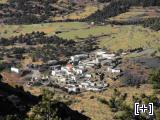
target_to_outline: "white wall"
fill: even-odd
[[[20,71],[18,68],[12,67],[11,68],[11,72],[19,73]]]

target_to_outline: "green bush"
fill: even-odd
[[[153,85],[153,89],[160,89],[160,70],[156,70],[158,71],[155,71],[151,74],[150,79],[150,80]]]
[[[108,101],[104,98],[98,98],[97,100],[103,104],[107,104],[108,106]]]

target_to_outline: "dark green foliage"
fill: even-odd
[[[132,106],[131,108],[128,104],[127,106],[125,99],[126,101],[127,95],[128,94],[121,94],[118,96],[114,96],[110,99],[109,104],[109,105],[111,108],[112,112],[116,112],[115,113],[114,119],[124,120],[128,120],[133,119],[133,115],[134,111],[133,112]]]
[[[118,16],[117,15],[128,11],[131,6],[141,6],[145,7],[152,6],[160,6],[160,0],[117,0],[119,1],[114,0],[112,1],[111,1],[109,5],[107,5],[104,9],[100,11],[100,10],[95,13],[94,13],[90,16],[87,18],[85,19],[89,21],[94,21],[98,23],[101,22],[106,22],[107,19],[114,16]],[[148,27],[152,29],[157,31],[160,30],[160,18],[150,18],[146,20],[132,20],[123,22],[113,21],[112,20],[111,24],[118,24],[122,25],[133,24],[140,24],[144,26],[144,27]]]
[[[94,96],[90,96],[90,99],[94,99]]]
[[[30,118],[29,116],[29,120],[88,120],[90,119],[86,116],[81,114],[76,111],[71,110],[67,105],[59,101],[62,100],[58,97],[56,97],[54,93],[50,91],[46,90],[44,90],[42,97],[42,101],[37,105],[32,108]]]
[[[25,119],[21,116],[15,115],[8,115],[6,116],[0,116],[0,120],[23,120]],[[25,120],[27,120],[26,118]]]
[[[13,51],[14,54],[21,54],[25,53],[25,49],[23,48],[14,48]]]
[[[0,73],[0,83],[3,79],[3,77]]]
[[[25,53],[29,53],[33,60],[34,61],[41,59],[42,60],[45,62],[48,60],[50,60],[54,59],[58,60],[60,56],[66,57],[77,54],[85,52],[88,52],[96,49],[96,44],[97,44],[95,40],[87,40],[82,43],[80,40],[80,42],[76,42],[73,40],[62,39],[62,38],[55,36],[45,36],[45,33],[43,32],[31,32],[33,33],[17,36],[12,38],[6,39],[0,38],[0,45],[3,45],[7,46],[17,44],[23,44],[32,45],[43,44],[43,46],[42,47],[18,48],[12,48],[8,50],[2,50],[8,53],[8,56],[15,57],[15,55],[17,59],[23,59],[23,54]]]
[[[156,70],[158,71],[153,71],[153,72],[150,77],[150,80],[153,85],[153,88],[156,89],[160,89],[160,70]]]
[[[111,2],[113,0],[97,0],[98,2],[103,3]]]
[[[14,9],[16,12],[8,10],[7,13],[9,14],[4,14],[3,13],[2,18],[4,18],[6,19],[2,22],[11,24],[16,23],[20,24],[24,23],[26,24],[33,23],[38,23],[46,20],[49,16],[54,15],[51,10],[53,8],[50,5],[50,3],[54,3],[57,1],[44,0],[40,1],[34,0],[35,1],[25,0],[8,0],[8,4],[2,5],[0,5],[1,10],[3,11],[6,7],[12,9]],[[38,6],[38,4],[41,4],[43,7]],[[11,19],[8,19],[9,18]]]
[[[56,4],[58,0],[8,0],[7,4],[0,4],[0,11],[1,11],[5,14],[0,14],[1,16],[1,22],[9,24],[31,24],[45,22],[50,22],[51,20],[49,18],[54,16],[58,14],[62,14],[67,13],[73,9],[71,7],[71,10],[62,10],[52,5],[55,4]]]
[[[130,2],[129,2],[126,0],[123,0],[119,1],[113,1],[101,11],[98,11],[87,18],[85,19],[88,20],[97,22],[106,21],[104,20],[110,17],[115,16],[121,13],[125,12],[129,9],[131,5]]]
[[[109,101],[109,104],[108,104],[111,109],[112,112],[115,112],[114,119],[123,120],[153,120],[151,119],[155,120],[159,120],[160,118],[160,113],[159,115],[160,109],[160,99],[154,95],[148,96],[144,94],[142,94],[139,96],[133,96],[133,98],[130,105],[128,105],[126,100],[127,96],[127,94],[121,94],[118,90],[114,90],[113,96],[112,97]],[[141,104],[142,104],[142,103],[147,105],[149,103],[153,103],[154,105],[154,114],[153,116],[149,116],[147,113],[143,114],[138,115],[140,116],[135,116],[134,113],[134,103],[137,102]]]
[[[108,104],[112,111],[113,112],[122,111],[120,110],[128,109],[127,105],[126,105],[125,101],[127,97],[127,93],[121,94],[121,92],[116,89],[115,88],[113,94],[111,98],[108,102]]]
[[[0,82],[0,92],[1,90],[0,99],[0,120],[24,120],[25,116],[26,118],[26,113],[29,111],[32,106],[38,103],[39,99],[39,98],[34,96],[29,93],[24,91],[22,87],[18,88],[14,88],[5,83]]]
[[[157,31],[160,30],[160,18],[148,18],[148,19],[144,21],[143,25],[144,27],[148,27],[152,29]]]
[[[42,97],[42,101],[37,105],[32,108],[32,114],[29,119],[32,120],[60,120],[58,117],[56,111],[58,110],[56,110],[57,108],[53,106],[58,102],[58,101],[54,99],[53,100],[54,93],[50,92],[46,90],[45,89]]]
[[[103,104],[108,104],[108,101],[104,98],[98,98],[97,100]]]
[[[141,119],[145,119],[144,120],[148,119],[152,119],[159,120],[160,118],[159,113],[160,109],[160,105],[159,102],[160,104],[160,99],[154,94],[153,94],[149,96],[143,94],[139,96],[136,96],[132,97],[137,99],[133,99],[133,105],[135,102],[139,102],[141,105],[142,103],[148,105],[149,103],[153,103],[154,107],[154,115],[153,116],[149,116],[146,112],[146,114],[142,114],[137,118]]]
[[[4,63],[0,63],[0,72],[4,70],[5,68],[6,67],[2,64]]]

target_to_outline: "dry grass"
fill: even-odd
[[[103,104],[98,101],[97,102],[97,98],[106,98],[104,99],[109,100],[113,94],[114,88],[116,88],[122,93],[127,93],[128,95],[127,102],[129,105],[132,101],[132,96],[135,95],[142,95],[140,94],[145,93],[147,95],[151,95],[153,91],[152,92],[151,85],[145,84],[147,85],[143,85],[139,88],[133,87],[119,87],[119,82],[117,81],[110,81],[111,87],[110,87],[105,91],[102,93],[96,93],[90,92],[82,93],[81,95],[77,95],[74,99],[81,101],[76,103],[75,103],[71,105],[71,109],[72,108],[81,112],[82,110],[85,111],[84,114],[90,117],[94,120],[112,120],[115,113],[111,112],[111,110],[108,105]],[[94,96],[94,99],[90,99],[91,96]]]
[[[87,24],[86,23],[78,22],[58,22],[54,23],[50,23],[40,24],[22,25],[2,25],[1,23],[0,28],[0,37],[4,37],[7,38],[20,35],[21,34],[31,33],[31,32],[35,31],[46,32],[48,36],[49,35],[53,35],[55,31],[70,31],[80,29],[86,28]]]
[[[132,26],[116,26],[118,30],[117,31],[116,33],[112,34],[111,35],[106,37],[100,38],[100,45],[101,47],[105,47],[111,50],[116,51],[120,49],[125,49],[123,50],[138,48],[138,47],[149,48],[158,48],[160,43],[160,38],[159,40],[160,32],[160,31],[156,32],[157,31],[153,31],[147,28],[144,28],[140,26],[134,26],[130,25]]]
[[[55,29],[51,27],[47,27],[49,28],[43,28],[38,31],[42,31],[46,33],[47,34],[54,33],[55,31]]]
[[[0,0],[0,5],[2,2],[2,4],[7,2],[7,0]]]
[[[19,85],[23,85],[24,81],[23,80],[20,76],[15,73],[11,73],[7,71],[2,72],[1,74],[3,77],[4,81],[3,82],[7,83],[12,86]]]
[[[103,25],[105,26],[97,26],[89,27],[85,29],[80,29],[72,31],[66,32],[59,34],[60,37],[70,39],[77,39],[77,37],[82,38],[86,38],[90,36],[90,35],[95,36],[101,36],[106,35],[108,36],[100,37],[98,39],[100,47],[105,47],[113,51],[116,51],[120,49],[125,49],[123,50],[138,48],[138,47],[149,48],[158,48],[160,43],[160,38],[159,40],[160,32],[160,31],[153,31],[147,28],[144,28],[141,26],[128,25],[122,26],[114,25],[116,26],[107,25]]]
[[[160,32],[160,31],[155,31],[151,30],[148,28],[143,28],[142,26],[126,25],[122,26],[118,25],[110,26],[112,25],[96,26],[90,26],[89,24],[82,22],[59,22],[55,23],[38,24],[30,25],[1,25],[0,28],[0,33],[1,37],[5,37],[7,38],[9,37],[27,33],[30,33],[34,31],[42,31],[47,33],[47,35],[53,35],[55,31],[62,31],[62,33],[58,34],[58,36],[66,39],[70,39],[79,40],[76,38],[87,38],[91,35],[97,37],[99,42],[100,47],[105,47],[113,51],[116,51],[120,49],[125,49],[123,50],[138,48],[138,47],[151,48],[158,48],[160,43],[160,38],[159,40]],[[19,32],[14,32],[17,30]],[[103,35],[107,35],[108,36],[103,36]]]
[[[67,15],[63,17],[62,16],[58,17],[54,17],[53,20],[57,21],[57,20],[72,19],[73,20],[78,19],[82,19],[87,17],[98,10],[98,7],[94,5],[93,6],[89,5],[87,5],[83,10],[79,10],[75,11],[74,12]]]
[[[37,96],[42,95],[42,91],[41,87],[24,87],[24,90],[27,91],[28,91],[32,94]]]
[[[33,62],[31,57],[26,57],[25,59],[21,61],[22,67],[25,68],[28,64],[32,64],[41,65],[43,64],[43,61],[39,60],[40,61]]]
[[[117,16],[110,18],[110,20],[123,21],[135,19],[142,19],[154,17],[160,16],[159,10],[160,12],[160,7],[145,7],[147,8],[139,7],[131,7],[128,12],[123,13]]]

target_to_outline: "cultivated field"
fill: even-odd
[[[66,39],[70,39],[79,40],[79,38],[87,38],[91,36],[93,36],[97,37],[98,42],[101,47],[105,47],[111,50],[116,51],[120,49],[127,49],[140,47],[149,48],[158,48],[160,43],[160,31],[154,31],[147,28],[143,28],[142,26],[126,25],[122,26],[116,25],[112,26],[110,25],[96,26],[92,26],[86,23],[82,22],[59,22],[55,23],[40,24],[26,25],[1,25],[0,34],[1,37],[6,37],[6,38],[22,34],[34,32],[32,31],[39,31],[44,32],[48,35],[54,35],[56,31],[61,31],[61,33],[57,34],[58,36]]]
[[[134,26],[130,25],[124,26],[116,26],[107,25],[103,26],[97,26],[89,27],[85,29],[80,29],[78,30],[61,33],[58,35],[61,37],[69,39],[84,38],[86,38],[92,35],[98,38],[99,44],[101,47],[105,47],[110,49],[114,51],[116,51],[120,49],[127,49],[140,47],[149,48],[155,48],[159,47],[160,41],[160,37],[159,39],[160,34],[160,30],[159,32],[153,31],[147,28],[143,28],[142,26]]]
[[[39,24],[23,25],[0,25],[0,36],[3,37],[8,38],[14,36],[16,36],[22,34],[30,33],[34,31],[37,31],[44,32],[48,35],[52,35],[56,32],[54,31],[70,31],[80,29],[86,28],[87,24],[86,23],[72,22],[57,22],[55,23],[51,23]]]

